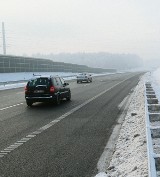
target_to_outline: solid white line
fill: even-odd
[[[12,151],[13,150],[18,147],[15,147],[9,146],[7,149]]]
[[[18,106],[23,105],[23,103],[19,103],[19,104],[14,105],[3,108],[0,109],[0,111],[1,111],[14,107]]]
[[[71,114],[75,112],[92,101],[104,94],[108,91],[120,84],[133,77],[133,76],[120,82],[116,84],[108,89],[107,89],[95,96],[88,100],[76,107],[72,109],[68,112],[54,120],[42,127],[35,131],[36,132],[31,133],[25,137],[13,144],[13,145],[17,145],[17,144],[20,146],[14,147],[11,145],[7,148],[2,151],[12,151],[22,145],[28,141],[28,137],[30,137],[30,139],[34,138],[37,135],[41,133],[52,126],[56,124],[62,120],[67,117]],[[3,154],[1,155],[0,153],[0,158],[4,156]],[[23,104],[24,103],[21,103],[17,105]],[[32,136],[33,134],[33,138]],[[5,155],[7,155],[6,153]]]
[[[7,153],[0,153],[0,155],[7,155]]]
[[[25,92],[21,91],[23,92],[18,92],[15,94],[23,94]]]
[[[11,151],[11,150],[7,148],[2,151]]]
[[[6,151],[10,151],[10,152],[14,149],[7,148],[3,150]]]
[[[17,145],[22,145],[24,143],[20,143],[17,142],[13,144]]]
[[[97,164],[98,173],[99,172],[104,172],[106,171],[106,167],[108,167],[113,154],[115,149],[116,144],[114,143],[117,141],[118,137],[122,124],[123,121],[126,115],[126,110],[127,112],[129,104],[131,101],[133,96],[133,92],[132,94],[125,97],[119,105],[118,107],[120,108],[124,107],[123,110],[123,111],[118,119],[117,123],[114,128],[111,135],[110,135],[109,139],[99,160]]]
[[[16,144],[12,144],[14,145],[10,145],[10,147],[15,147],[20,146]]]
[[[21,139],[21,141],[27,141],[31,139],[32,138],[25,138]]]
[[[36,131],[31,134],[35,135],[40,134],[42,132],[40,131]]]
[[[24,141],[21,140],[16,142],[20,143],[25,143],[27,141],[25,141]]]
[[[52,126],[52,123],[51,125],[50,123],[46,125],[41,128],[41,130],[45,130]]]
[[[10,153],[12,151],[0,151],[0,153]]]
[[[30,135],[26,136],[26,138],[32,138],[36,136],[37,135]]]

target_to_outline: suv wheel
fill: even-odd
[[[66,100],[69,101],[71,100],[71,93],[70,91],[68,97],[66,97]]]
[[[32,106],[33,102],[31,101],[26,101],[26,103],[28,106]]]
[[[60,96],[58,94],[56,100],[56,105],[59,105],[60,103]]]

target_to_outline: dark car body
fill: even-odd
[[[60,100],[66,98],[66,100],[70,100],[71,98],[71,92],[69,87],[68,86],[69,84],[64,82],[63,78],[62,78],[58,76],[37,76],[29,80],[25,88],[25,96],[26,102],[28,106],[32,106],[33,103],[38,102],[55,102],[56,104],[60,104]]]

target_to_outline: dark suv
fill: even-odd
[[[28,82],[25,88],[25,96],[26,102],[28,106],[32,106],[33,103],[38,102],[55,102],[56,104],[60,104],[60,101],[65,98],[69,101],[71,98],[71,92],[69,87],[66,87],[70,84],[64,82],[63,78],[62,78],[58,76],[35,76],[35,77],[28,81]]]

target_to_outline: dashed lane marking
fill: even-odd
[[[15,94],[24,94],[24,91],[20,91],[22,92],[18,92]]]
[[[91,85],[89,84],[85,84],[84,87]]]
[[[17,104],[3,108],[0,109],[0,111],[1,111],[14,107],[19,106],[24,104],[25,103],[21,103]]]
[[[88,100],[76,107],[72,109],[66,113],[54,120],[42,127],[35,131],[18,141],[1,151],[0,152],[0,158],[2,158],[8,154],[22,145],[28,141],[35,137],[41,133],[54,125],[70,115],[86,105],[92,101],[106,93],[108,91],[120,84],[133,77],[133,76],[120,82],[116,84],[108,89],[107,89],[95,96]],[[14,105],[11,107],[17,106],[22,104],[24,103],[19,103],[21,104]],[[9,107],[5,108],[3,108],[3,110],[6,109],[11,108]]]

